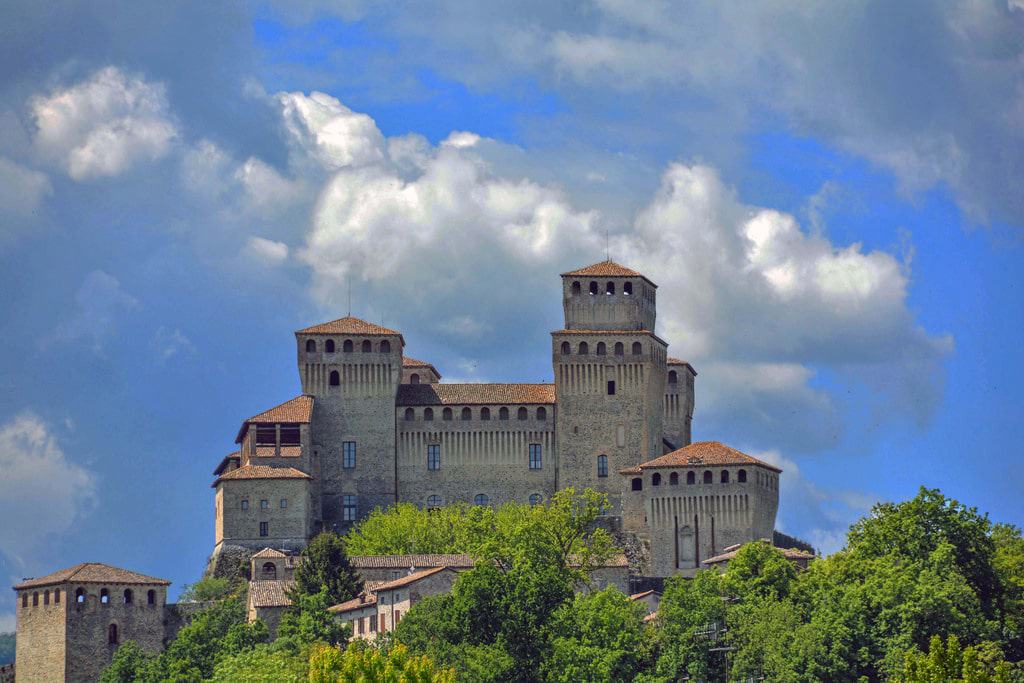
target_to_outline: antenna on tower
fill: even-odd
[[[349,272],[347,280],[347,287],[348,291],[347,295],[348,301],[348,310],[347,314],[350,318],[352,309],[351,304],[351,275]]]
[[[609,236],[609,232],[607,227],[605,231],[606,245],[606,260],[610,262],[610,251]]]

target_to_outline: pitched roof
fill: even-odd
[[[375,555],[353,556],[349,557],[349,562],[352,567],[358,569],[381,569],[419,567],[425,568],[436,567],[473,567],[475,563],[472,557],[467,554],[409,554],[407,555]]]
[[[639,465],[641,469],[665,467],[693,467],[735,465],[758,465],[776,472],[783,472],[780,468],[755,458],[716,441],[706,441],[694,443]]]
[[[502,404],[554,404],[556,400],[554,384],[530,384],[472,383],[459,384],[455,383],[440,383],[436,384],[399,385],[396,404],[400,406],[433,405]]]
[[[653,594],[660,596],[661,594],[657,591],[652,589],[646,591],[635,594],[629,595],[628,598],[630,601],[634,601],[642,599],[649,596]]]
[[[398,331],[386,328],[352,316],[347,316],[339,319],[315,325],[296,331],[296,334],[347,334],[367,336],[390,335],[402,336]]]
[[[575,270],[560,274],[564,277],[568,276],[617,277],[640,277],[657,287],[652,281],[642,274],[615,262],[610,259],[609,259]]]
[[[403,367],[414,368],[428,368],[439,378],[442,376],[432,364],[409,357],[403,355]]]
[[[668,357],[667,361],[667,365],[681,365],[687,367],[695,377],[698,374],[691,364],[687,361],[672,357]]]
[[[249,582],[249,599],[254,607],[282,607],[289,606],[293,603],[286,593],[295,586],[295,581],[285,580],[257,580]]]
[[[364,593],[357,597],[328,608],[328,611],[336,613],[346,612],[365,607],[376,605],[377,601],[376,595],[372,593]]]
[[[374,589],[376,592],[397,589],[411,584],[443,571],[455,571],[451,566],[439,566],[416,571],[396,579],[377,585]]]
[[[288,557],[285,553],[278,550],[267,547],[251,556],[254,558],[279,558]]]
[[[314,396],[303,394],[244,420],[236,437],[236,443],[241,443],[250,424],[302,423],[311,423],[314,400]]]
[[[815,554],[796,549],[791,549],[775,548],[780,552],[789,560],[808,560],[816,558]],[[721,554],[714,556],[703,561],[702,564],[716,564],[728,561],[734,558],[737,555],[739,548],[734,546]]]
[[[240,454],[238,450],[225,456],[213,472],[213,476],[218,476],[223,473],[223,472],[232,461],[240,461]]]
[[[264,465],[246,465],[237,469],[224,473],[214,482],[213,487],[223,481],[232,480],[275,479],[313,479],[310,475],[290,467],[276,467]]]
[[[68,582],[83,583],[153,584],[160,585],[170,585],[170,581],[111,566],[106,564],[89,562],[80,564],[37,578],[30,578],[14,586],[15,590]]]

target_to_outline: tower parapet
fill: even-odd
[[[642,274],[609,260],[562,274],[564,316],[566,329],[611,330],[654,330],[656,317],[656,285]]]

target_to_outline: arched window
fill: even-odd
[[[537,493],[532,493],[528,499],[530,506],[536,506],[542,503],[542,498],[541,494]]]
[[[330,372],[329,379],[329,386],[340,386],[340,377],[339,372],[335,370]]]
[[[597,459],[597,477],[608,477],[608,457],[605,455],[599,455]]]
[[[391,353],[391,346],[389,340],[384,340],[380,342],[379,351],[381,353]]]
[[[614,354],[617,356],[624,356],[624,346],[622,342],[616,342],[614,349]]]
[[[102,588],[100,594],[100,602],[103,604],[109,604],[109,592],[107,588]]]
[[[38,592],[33,592],[32,597],[32,606],[34,607],[39,605],[39,596]]]
[[[76,603],[85,603],[86,593],[84,588],[78,587],[75,593]]]
[[[335,341],[331,339],[327,339],[325,343],[325,352],[330,353],[335,353]]]
[[[670,474],[669,483],[671,485],[679,485],[679,476],[677,472],[673,472]]]
[[[413,408],[406,408],[404,413],[404,417],[405,421],[413,421],[415,418],[415,412]]]
[[[561,347],[561,355],[570,355],[571,351],[571,345],[567,342],[562,342]]]
[[[606,295],[615,295],[615,286],[614,282],[610,281],[606,283]]]
[[[589,291],[590,295],[597,295],[599,291],[598,283],[593,281],[589,285]]]
[[[573,281],[571,288],[571,292],[573,296],[579,296],[581,292],[581,284],[577,281]]]
[[[423,419],[426,421],[433,421],[434,415],[432,408],[427,407],[424,411],[424,415]]]
[[[420,378],[419,374],[413,372],[410,376],[410,383],[415,385],[420,383]]]
[[[156,591],[152,589],[147,591],[147,605],[156,605]]]
[[[642,343],[638,342],[634,342],[632,346],[632,355],[641,355],[643,351]]]
[[[625,282],[623,285],[623,294],[626,296],[632,296],[633,292],[633,286],[631,282]]]
[[[55,589],[53,593],[54,599],[54,604],[60,604],[61,597],[61,593],[60,589]]]
[[[29,595],[27,592],[22,594],[22,605],[23,609],[28,607],[28,601]]]
[[[652,486],[659,486],[661,483],[661,474],[659,473],[655,473],[652,477]]]
[[[483,494],[476,494],[474,497],[474,504],[479,506],[483,506],[488,505],[489,499],[487,495]]]
[[[445,407],[442,412],[442,419],[445,421],[451,421],[453,418],[453,410],[449,407]]]
[[[691,471],[687,473],[687,483],[688,485],[692,485],[696,483],[695,472]]]
[[[316,343],[314,339],[309,339],[306,343],[306,352],[311,353],[316,351]]]
[[[744,468],[737,471],[737,481],[740,483],[747,483],[747,474]]]
[[[267,562],[263,564],[262,569],[263,578],[271,580],[276,580],[277,574],[277,568],[275,563],[271,562]]]
[[[671,370],[668,374],[668,383],[674,385],[678,383],[678,376],[676,370]]]
[[[507,407],[501,407],[499,410],[499,420],[509,420],[509,411]]]
[[[426,500],[426,506],[428,510],[436,509],[442,506],[442,500],[440,496],[435,494],[429,495]]]
[[[729,472],[728,470],[721,470],[720,481],[722,484],[729,483],[730,479]]]
[[[546,420],[547,416],[547,412],[545,407],[542,406],[537,408],[536,413],[536,419],[540,421]]]
[[[44,590],[43,593],[43,604],[44,606],[49,605],[50,601],[50,595],[49,590]]]
[[[589,352],[589,348],[587,342],[584,341],[579,343],[578,351],[579,355],[587,355]]]
[[[642,478],[636,477],[631,480],[631,487],[632,491],[642,491]]]
[[[709,484],[713,483],[713,476],[710,470],[703,473],[703,484]]]
[[[110,624],[108,628],[108,644],[113,645],[118,644],[118,628],[116,624]]]
[[[364,340],[361,346],[361,352],[366,353],[372,352],[372,343],[368,340]]]
[[[130,589],[125,589],[123,592],[123,604],[133,604],[133,591]]]
[[[528,420],[528,410],[524,407],[520,407],[517,412],[517,420]]]
[[[596,347],[596,355],[602,356],[606,355],[606,346],[604,342],[599,342]]]
[[[482,407],[480,413],[480,419],[488,422],[491,418],[490,409],[487,407]]]
[[[468,407],[464,407],[461,412],[460,419],[465,421],[472,420],[472,410]]]
[[[345,340],[343,344],[343,352],[348,353],[353,352],[354,348],[352,340]]]

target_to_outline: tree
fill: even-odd
[[[939,636],[932,636],[927,654],[915,650],[907,651],[903,670],[898,679],[901,683],[1010,683],[1012,679],[1010,668],[998,648],[988,643],[979,648],[972,647],[962,648],[956,636],[949,636],[945,643]]]
[[[722,580],[716,570],[702,570],[691,580],[675,577],[667,580],[658,611],[659,630],[655,639],[659,654],[655,666],[655,672],[660,679],[674,681],[687,677],[706,680],[724,678],[724,659],[721,653],[711,651],[718,645],[719,634],[726,621],[726,604],[721,594]]]
[[[376,508],[344,537],[350,554],[357,555],[469,553],[494,526],[495,511],[487,506],[478,506],[458,503],[431,510],[426,510],[410,503],[400,503],[385,509]]]
[[[723,592],[730,597],[741,601],[751,599],[775,599],[787,597],[797,574],[796,566],[786,558],[780,550],[763,541],[744,544],[729,562],[727,569],[723,576]]]
[[[309,649],[292,650],[286,647],[276,647],[272,645],[257,645],[256,647],[226,656],[217,663],[213,675],[209,680],[213,683],[262,683],[268,681],[279,683],[299,683],[308,679]]]
[[[215,577],[207,577],[185,587],[180,598],[180,602],[192,603],[197,602],[211,602],[226,599],[234,595],[239,595],[244,587],[242,581],[233,581],[227,578]]]
[[[333,683],[337,681],[372,681],[376,683],[453,683],[455,679],[454,670],[437,667],[428,657],[412,655],[403,645],[397,645],[386,650],[370,646],[363,642],[351,643],[345,651],[320,645],[313,648],[309,661],[309,682],[314,683]]]
[[[362,590],[362,581],[349,564],[344,540],[338,535],[332,532],[323,532],[315,537],[302,552],[302,562],[295,568],[295,592],[309,596],[316,595],[325,590],[330,605],[338,604],[354,597]]]
[[[320,592],[312,595],[296,592],[292,597],[293,603],[282,616],[278,629],[278,640],[292,641],[294,649],[318,643],[334,645],[347,641],[350,634],[348,626],[335,620],[328,609],[334,603],[329,597],[328,590],[325,586]]]
[[[1019,528],[1005,524],[995,524],[992,530],[992,538],[996,548],[993,562],[1001,589],[1001,631],[1004,635],[1005,647],[1008,656],[1014,661],[1024,659],[1024,539]]]
[[[145,652],[133,641],[127,641],[120,646],[115,653],[111,663],[102,673],[99,679],[100,683],[133,683],[138,680],[142,680],[145,672],[150,665],[153,656]]]

